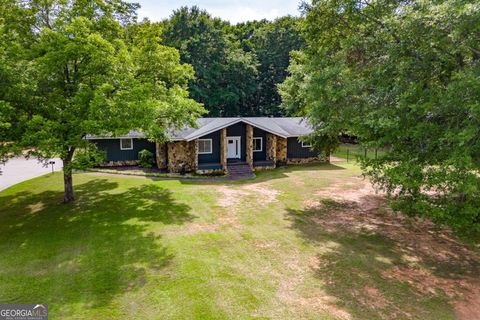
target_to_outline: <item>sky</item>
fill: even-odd
[[[207,10],[212,16],[221,18],[229,21],[233,24],[250,20],[257,20],[264,19],[272,20],[278,17],[289,15],[299,16],[298,6],[301,0],[206,0],[147,0],[133,0],[130,2],[138,2],[142,6],[138,12],[140,20],[146,18],[152,21],[159,21],[170,16],[173,10],[186,6],[190,7],[196,5],[201,8]]]

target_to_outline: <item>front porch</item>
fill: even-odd
[[[171,172],[185,172],[194,171],[199,174],[223,174],[227,172],[229,162],[238,161],[245,163],[249,167],[251,171],[260,170],[272,169],[276,167],[277,162],[286,161],[287,153],[287,139],[253,126],[247,123],[240,122],[207,134],[191,141],[177,141],[167,142],[165,146],[157,145],[157,162],[160,168],[164,168]]]

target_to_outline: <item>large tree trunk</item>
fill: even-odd
[[[63,160],[62,158],[63,163],[64,181],[64,198],[63,202],[68,203],[73,202],[75,198],[73,189],[73,185],[72,170],[71,163],[73,156],[73,154],[75,149],[76,148],[72,147],[68,150],[67,156]]]
[[[72,171],[70,170],[65,170],[64,173],[64,198],[63,203],[68,203],[74,201],[75,197],[74,196],[73,186]]]

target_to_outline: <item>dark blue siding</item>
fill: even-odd
[[[266,133],[265,131],[254,127],[253,130],[253,137],[262,137],[262,151],[260,152],[253,152],[253,160],[256,161],[261,161],[266,160]]]
[[[287,141],[287,158],[305,158],[314,157],[318,156],[319,153],[308,147],[302,147],[301,143],[296,137],[294,138],[288,138]]]
[[[106,154],[106,161],[117,161],[134,160],[138,160],[138,152],[144,149],[151,151],[155,156],[155,143],[149,141],[145,139],[133,139],[133,150],[120,150],[120,139],[98,139],[90,141],[96,144],[98,149],[104,151]]]
[[[210,154],[199,154],[198,156],[198,160],[199,164],[204,163],[219,163],[220,161],[220,131],[216,131],[216,132],[201,137],[198,139],[212,139],[212,153]]]
[[[230,136],[240,136],[241,138],[241,160],[245,161],[246,159],[246,124],[242,122],[227,127],[227,137]]]

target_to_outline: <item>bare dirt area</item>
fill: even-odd
[[[344,181],[338,182],[316,193],[318,200],[309,200],[305,202],[306,212],[310,214],[310,220],[329,233],[348,232],[355,234],[377,235],[388,240],[391,255],[387,257],[377,256],[378,260],[383,262],[388,266],[378,272],[382,278],[408,284],[419,298],[425,296],[446,296],[454,308],[457,319],[480,319],[480,255],[456,238],[449,229],[436,227],[429,220],[410,219],[393,212],[387,207],[384,194],[375,190],[367,180],[357,177]],[[363,296],[358,294],[359,288],[353,290],[352,296],[358,295],[357,301],[361,303],[368,296],[371,309],[381,309],[390,302],[377,289],[367,285],[363,289]],[[408,318],[410,314],[398,311]]]
[[[251,196],[256,196],[261,197],[262,201],[262,205],[267,205],[274,201],[279,193],[279,191],[273,188],[267,183],[259,183],[255,184],[247,184],[240,186],[242,187],[235,188],[231,186],[221,186],[217,188],[217,191],[222,194],[218,202],[219,206],[232,208],[243,201],[242,197]]]
[[[344,158],[337,157],[333,156],[330,156],[330,162],[343,162],[347,160]]]

